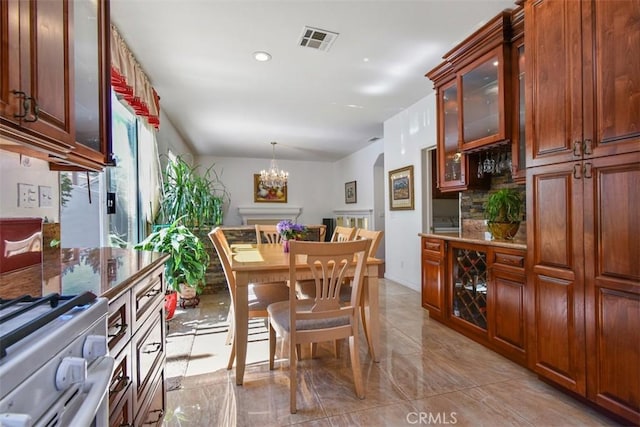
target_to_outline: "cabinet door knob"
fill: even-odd
[[[592,178],[592,164],[589,162],[588,162],[584,164],[583,169],[583,175],[585,179],[589,179]]]
[[[590,139],[586,139],[583,144],[583,151],[585,155],[591,155],[592,153],[592,140]]]

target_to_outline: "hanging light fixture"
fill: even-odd
[[[279,169],[275,157],[275,147],[278,142],[271,142],[272,147],[273,151],[273,157],[270,164],[270,168],[267,170],[262,170],[260,173],[260,182],[266,187],[275,188],[273,187],[283,188],[287,185],[288,177],[288,173],[283,170]]]

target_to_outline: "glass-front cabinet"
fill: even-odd
[[[444,61],[425,75],[433,81],[437,92],[438,138],[438,188],[443,192],[489,187],[489,180],[483,175],[478,173],[479,156],[475,152],[500,145],[509,145],[512,131],[511,80],[510,11],[503,11],[453,49],[443,56]]]
[[[465,181],[465,164],[466,158],[460,153],[459,146],[459,107],[458,88],[457,81],[454,80],[439,89],[439,109],[442,113],[439,121],[441,139],[438,152],[439,162],[438,187],[441,191],[462,189],[466,186]]]
[[[514,11],[512,18],[512,24],[513,34],[511,55],[512,67],[513,110],[512,121],[512,145],[511,156],[513,160],[511,174],[514,182],[519,183],[525,183],[526,179],[526,128],[525,121],[526,117],[525,90],[525,63],[524,26],[524,16],[523,9],[520,8]]]
[[[461,84],[460,102],[462,106],[461,125],[462,130],[461,149],[464,151],[500,141],[506,139],[504,98],[505,92],[503,71],[504,67],[503,62],[502,47],[491,52],[469,66],[461,72],[459,77]]]
[[[473,327],[486,331],[487,327],[487,293],[488,289],[487,272],[487,252],[481,248],[476,248],[472,246],[452,244],[450,258],[452,287],[450,311],[451,320],[459,320]]]

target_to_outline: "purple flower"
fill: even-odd
[[[282,220],[277,224],[276,228],[278,232],[282,237],[284,239],[288,240],[295,239],[302,236],[307,230],[305,226],[300,224],[295,223],[290,220]]]

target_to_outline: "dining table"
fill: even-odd
[[[280,282],[287,282],[289,278],[290,257],[288,252],[283,251],[283,244],[231,244],[231,268],[236,278],[236,299],[234,305],[236,360],[236,385],[243,385],[248,341],[248,284],[254,284]],[[360,302],[363,306],[363,324],[370,356],[375,362],[379,362],[379,342],[380,338],[378,272],[383,260],[372,257],[368,257],[364,271],[363,287]],[[296,280],[302,280],[313,279],[311,271],[299,254],[296,260]],[[349,269],[346,277],[353,276],[355,269],[355,263],[353,268]]]

